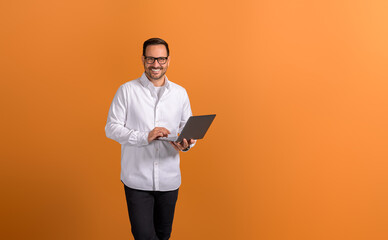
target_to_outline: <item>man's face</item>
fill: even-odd
[[[168,68],[170,60],[170,57],[167,57],[167,50],[164,45],[160,44],[158,45],[151,45],[147,46],[145,53],[145,56],[142,56],[142,60],[144,65],[145,73],[149,80],[154,81],[161,80],[159,79],[164,79],[164,76]],[[146,58],[149,57],[158,58],[162,57],[167,58],[167,60],[164,64],[160,64],[156,59],[153,63],[147,63]]]

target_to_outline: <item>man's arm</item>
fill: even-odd
[[[157,127],[150,131],[139,131],[125,127],[125,123],[127,114],[127,109],[128,99],[124,91],[124,86],[120,86],[112,102],[108,115],[107,123],[105,127],[106,136],[111,139],[115,140],[121,144],[128,144],[140,146],[149,144],[152,141],[158,137],[166,137],[170,132],[165,128],[161,127]]]
[[[110,107],[108,115],[107,122],[105,128],[105,132],[107,137],[120,143],[121,144],[126,144],[128,143],[134,145],[148,145],[148,132],[139,131],[125,127],[125,123],[127,114],[127,108],[128,100],[125,94],[123,84],[118,90],[115,95]]]

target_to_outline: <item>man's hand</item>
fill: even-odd
[[[170,143],[178,152],[183,150],[187,148],[190,145],[196,142],[196,140],[192,139],[191,139],[188,141],[184,138],[182,142],[179,143],[175,142],[170,142]]]
[[[148,137],[148,141],[149,143],[156,139],[156,138],[161,137],[167,137],[170,132],[169,130],[163,127],[155,127],[151,132],[150,130]]]

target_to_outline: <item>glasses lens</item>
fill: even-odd
[[[159,59],[158,57],[158,61],[161,65],[162,64],[166,63],[167,59],[166,57],[160,57]]]
[[[145,59],[148,64],[152,64],[155,60],[155,58],[151,57],[146,57]]]

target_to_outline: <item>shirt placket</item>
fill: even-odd
[[[155,157],[153,163],[154,172],[153,170],[154,176],[153,175],[154,180],[154,189],[155,191],[159,191],[160,189],[160,182],[159,169],[160,161],[159,163],[160,150],[160,146],[158,141],[154,141],[155,151]],[[159,102],[160,102],[157,95],[155,91],[153,91],[153,96],[155,97],[154,116],[154,127],[158,127],[159,126],[160,118],[158,111],[159,109]]]

